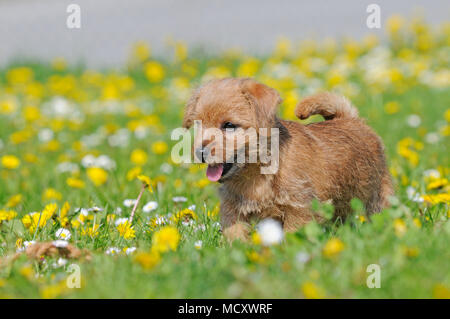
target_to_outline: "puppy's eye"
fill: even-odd
[[[237,128],[237,125],[234,124],[230,122],[225,122],[224,124],[223,122],[222,129],[229,130],[233,130]]]

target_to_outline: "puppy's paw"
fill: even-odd
[[[247,224],[241,223],[237,223],[228,227],[223,230],[223,235],[227,238],[229,242],[231,242],[235,240],[247,241],[249,237],[249,227]]]

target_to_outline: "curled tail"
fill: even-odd
[[[319,114],[323,116],[327,120],[338,118],[358,118],[358,110],[353,106],[349,100],[342,96],[327,92],[323,92],[308,97],[304,99],[296,106],[295,115],[300,119],[306,119],[312,115]]]

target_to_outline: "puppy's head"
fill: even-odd
[[[258,143],[254,140],[262,128],[266,128],[270,133],[270,128],[274,127],[276,120],[276,111],[281,99],[277,91],[251,79],[243,78],[227,78],[209,82],[196,90],[186,105],[183,127],[189,128],[196,123],[201,125],[201,129],[197,129],[194,140],[194,153],[198,161],[208,162],[207,177],[212,181],[223,181],[230,178],[246,165],[249,155],[258,150],[251,148]],[[244,153],[245,159],[236,158]],[[245,153],[242,152],[243,141]]]

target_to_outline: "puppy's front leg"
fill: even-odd
[[[248,239],[249,230],[249,226],[247,223],[237,222],[237,223],[223,229],[223,233],[226,238],[231,242],[235,240],[247,241]]]
[[[316,219],[319,223],[323,220],[320,216],[316,215],[308,208],[293,208],[291,209],[287,209],[283,219],[283,227],[284,231],[289,232],[294,232],[306,224]]]
[[[245,219],[239,219],[237,215],[229,212],[221,212],[221,224],[224,236],[231,242],[235,240],[247,241],[249,234],[250,226]]]

